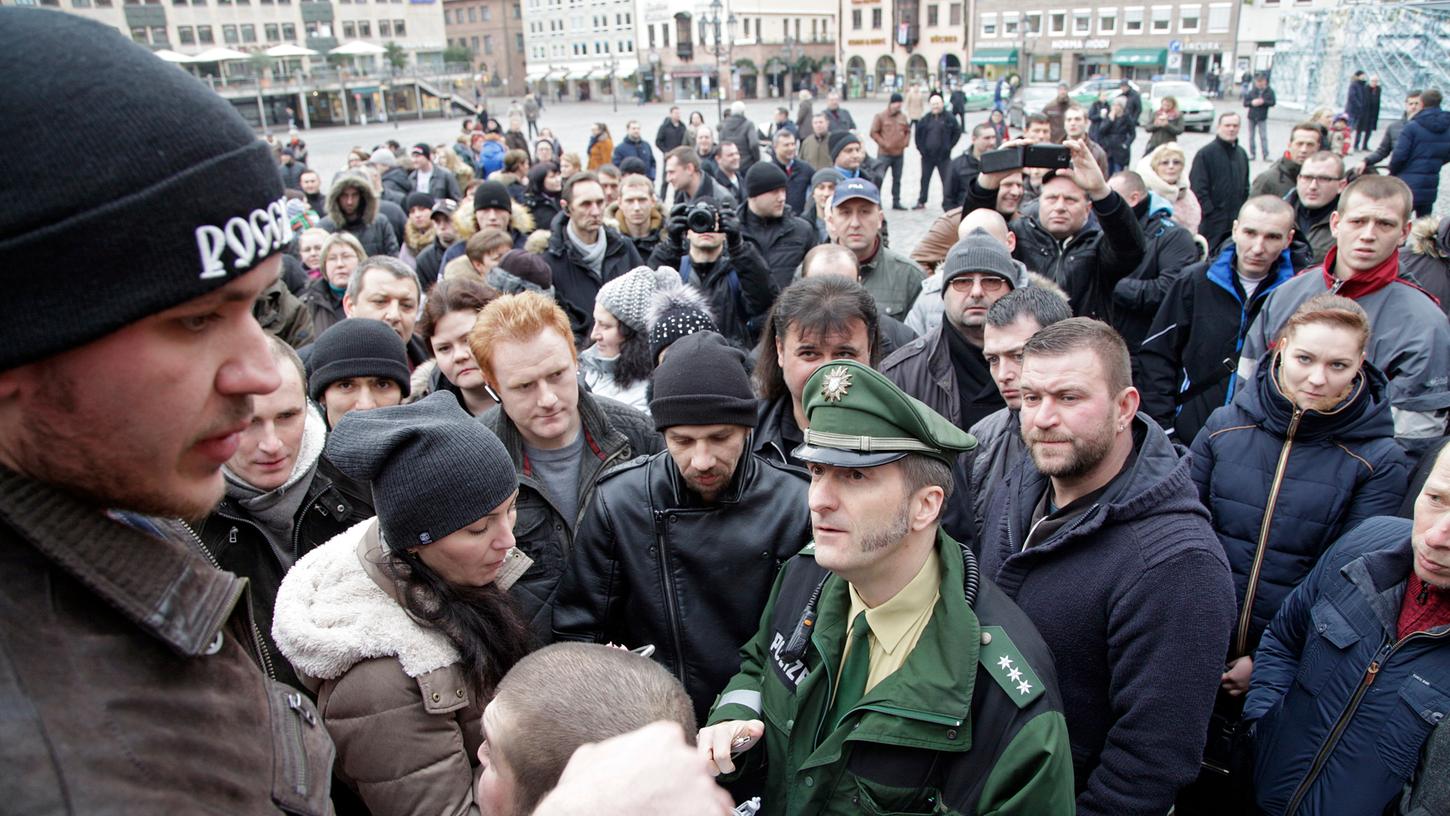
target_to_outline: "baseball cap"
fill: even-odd
[[[838,206],[846,200],[857,198],[867,200],[879,206],[881,202],[880,194],[876,185],[867,180],[859,178],[853,178],[844,180],[837,184],[832,200],[832,207]]]

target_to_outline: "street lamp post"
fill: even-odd
[[[617,113],[617,83],[616,70],[618,62],[615,55],[611,53],[608,63],[610,73],[611,97],[613,112]]]
[[[787,35],[784,41],[787,62],[785,76],[793,80],[794,76],[797,49],[796,40],[793,36]],[[794,106],[794,94],[793,81],[784,81],[781,92],[787,99],[787,107],[793,116]]]
[[[704,17],[704,22],[712,28],[713,42],[712,52],[716,59],[717,75],[716,97],[717,101],[717,122],[723,119],[723,98],[722,93],[726,84],[720,61],[721,56],[729,51],[729,46],[722,41],[721,32],[722,21],[725,24],[731,44],[736,36],[737,19],[732,11],[722,20],[723,6],[721,0],[711,0],[708,11]]]

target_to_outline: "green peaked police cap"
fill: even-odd
[[[840,360],[823,365],[808,379],[802,399],[808,427],[804,432],[804,443],[793,450],[796,457],[804,461],[841,467],[873,467],[895,461],[911,453],[925,454],[951,465],[958,454],[977,447],[975,438],[903,391],[880,373],[856,361]]]

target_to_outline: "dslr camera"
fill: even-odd
[[[686,224],[689,230],[696,233],[713,233],[722,232],[720,213],[713,203],[708,201],[698,201],[689,205],[685,213]]]

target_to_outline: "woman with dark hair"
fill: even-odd
[[[335,773],[359,795],[372,814],[476,814],[475,787],[482,737],[481,714],[503,676],[531,647],[528,631],[506,590],[530,562],[513,544],[517,479],[509,454],[494,434],[466,414],[451,395],[436,394],[420,403],[349,413],[330,434],[325,455],[347,476],[370,483],[378,516],[358,524],[305,556],[289,571],[278,592],[273,631],[278,647],[317,698],[317,708],[336,747]]]
[[[560,199],[562,187],[562,180],[558,164],[551,162],[540,162],[532,167],[528,174],[528,184],[523,203],[530,211],[538,228],[546,230],[562,209]]]
[[[1192,444],[1192,473],[1234,576],[1240,610],[1223,676],[1214,721],[1237,723],[1253,669],[1253,656],[1264,631],[1286,597],[1305,578],[1327,548],[1343,533],[1371,516],[1396,514],[1407,488],[1410,463],[1395,440],[1386,376],[1364,358],[1371,331],[1369,319],[1360,304],[1341,296],[1323,295],[1304,302],[1286,323],[1273,350],[1264,357],[1252,383],[1238,392],[1231,403],[1214,411]],[[1206,789],[1184,794],[1184,801],[1214,804],[1182,813],[1239,813],[1239,802],[1216,802],[1210,789],[1223,785],[1220,775],[1206,773],[1195,786]],[[1235,767],[1235,755],[1215,755],[1215,728],[1206,761]],[[1218,791],[1219,795],[1235,796],[1243,791]]]
[[[804,467],[804,463],[793,458],[792,451],[803,442],[802,428],[807,428],[801,398],[805,383],[819,367],[835,359],[852,359],[875,367],[880,361],[879,320],[874,298],[858,283],[838,275],[823,275],[795,281],[780,293],[769,314],[755,353],[754,379],[759,401],[758,421],[753,444],[754,452],[774,461]]]
[[[455,395],[464,409],[473,416],[478,416],[499,402],[484,378],[468,344],[467,339],[479,312],[500,293],[471,278],[456,278],[438,282],[429,292],[414,333],[431,346],[435,357],[416,368],[412,377],[410,402],[416,402],[436,391],[447,391]]]
[[[1011,138],[1010,130],[1003,111],[999,109],[994,109],[989,113],[987,124],[991,125],[997,137],[997,144],[1001,145]]]
[[[645,265],[604,283],[597,294],[593,313],[594,323],[590,336],[592,344],[579,355],[580,376],[593,394],[608,397],[648,413],[647,389],[655,364],[650,349],[647,318],[656,291],[681,283],[679,273],[667,266],[654,271]]]

